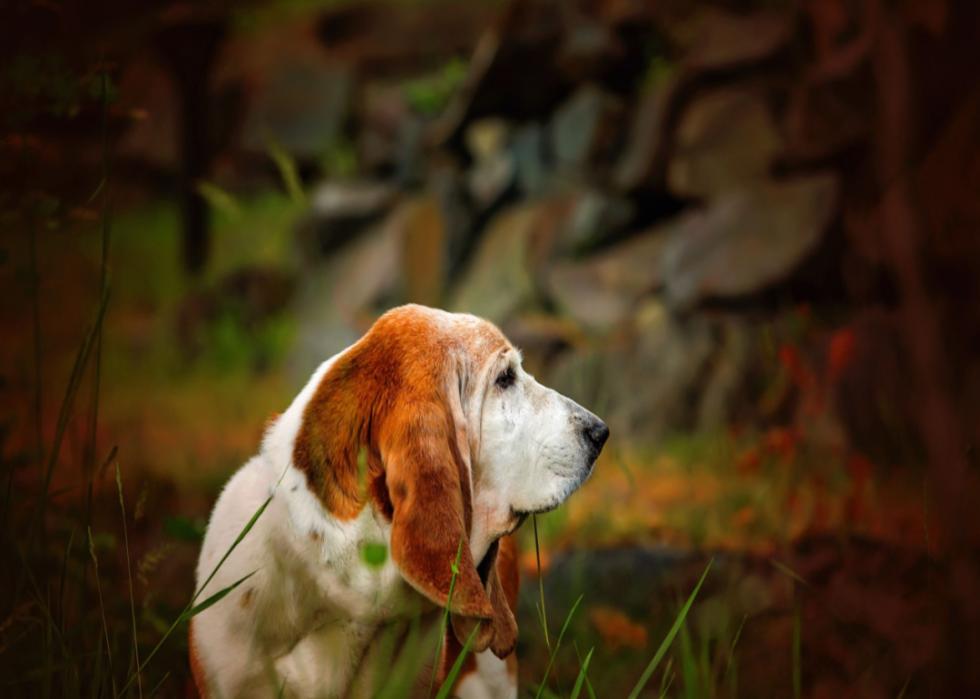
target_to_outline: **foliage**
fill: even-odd
[[[458,58],[453,58],[432,74],[409,81],[404,86],[405,95],[411,107],[424,116],[434,116],[440,113],[446,106],[466,75],[466,64]]]

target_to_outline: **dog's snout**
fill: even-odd
[[[594,450],[598,455],[609,436],[609,428],[602,420],[596,419],[589,422],[582,430],[587,442]]]

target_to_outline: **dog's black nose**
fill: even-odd
[[[603,421],[596,419],[586,426],[583,430],[584,435],[588,443],[594,450],[596,455],[598,455],[609,436],[609,428]]]

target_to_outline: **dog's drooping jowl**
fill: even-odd
[[[474,653],[453,689],[459,697],[516,697],[515,612],[518,583],[515,546],[509,536],[529,514],[554,509],[587,479],[608,436],[607,426],[587,409],[539,383],[522,369],[520,354],[494,325],[476,317],[409,305],[386,312],[358,342],[323,363],[285,412],[269,425],[259,452],[228,481],[211,515],[197,570],[199,589],[267,498],[267,509],[199,595],[200,600],[252,574],[221,601],[194,617],[191,629],[191,663],[200,693],[208,697],[278,696],[315,697],[372,696],[377,687],[383,630],[421,613],[437,624],[448,603],[451,623],[435,675],[443,675],[468,636]],[[362,552],[371,545],[389,553],[379,565],[366,565]],[[420,692],[427,692],[430,667],[420,669]]]

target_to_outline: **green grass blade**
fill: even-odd
[[[736,656],[736,649],[748,617],[747,613],[743,616],[732,641],[729,647],[723,675],[728,679],[729,695],[733,697],[737,696],[738,670]]]
[[[275,164],[289,196],[293,203],[301,205],[305,203],[306,199],[298,169],[294,160],[279,143],[270,138],[267,143],[267,152]]]
[[[478,622],[468,636],[459,654],[442,684],[439,689],[435,699],[447,699],[469,653],[473,640],[480,629],[482,622]]]
[[[180,623],[192,617],[207,607],[202,604],[195,607],[194,605],[200,595],[214,577],[230,555],[250,531],[264,512],[274,497],[270,495],[252,516],[232,544],[224,554],[205,581],[199,588],[186,608],[173,622],[137,669],[137,673],[142,671],[157,653]],[[120,692],[125,692],[135,679],[135,675],[131,675]],[[230,592],[230,588],[215,594]],[[244,578],[236,582],[235,586],[243,582]],[[215,600],[208,605],[209,606],[219,600]]]
[[[114,697],[118,695],[115,685],[115,674],[113,671],[113,666],[112,651],[109,636],[108,625],[102,590],[97,556],[95,550],[94,540],[92,536],[91,527],[87,527],[89,555],[92,561],[95,575],[96,588],[98,597],[106,652],[106,656],[109,666],[109,672],[112,683],[112,693]]]
[[[440,641],[444,633],[440,626],[433,624],[423,631],[423,625],[419,616],[414,616],[411,621],[407,635],[401,645],[394,663],[381,691],[374,694],[375,699],[400,699],[410,695],[423,659],[429,653],[429,649],[435,647]],[[431,696],[431,688],[426,696]]]
[[[799,699],[802,695],[802,688],[801,629],[800,608],[799,601],[794,605],[792,647],[792,671],[793,695],[795,699]]]
[[[569,624],[585,594],[580,594],[571,608],[565,619],[555,644],[551,651],[548,663],[545,670],[544,676],[535,695],[535,699],[539,699],[545,689],[554,662],[564,636]]]
[[[128,538],[128,525],[126,519],[126,513],[120,467],[117,460],[115,467],[115,475],[118,497],[121,513],[124,538],[124,545],[128,579],[130,606],[131,624],[133,636],[133,649],[136,667],[136,676],[138,696],[142,699],[143,693],[139,651],[135,605],[135,597],[133,584],[131,559]]]
[[[540,601],[538,610],[539,618],[543,631],[546,644],[550,651],[551,645],[549,635],[543,583],[543,574],[541,568],[540,552],[537,522],[536,515],[532,514],[532,520],[535,546],[539,593]]]
[[[661,679],[661,684],[658,696],[661,699],[665,699],[674,679],[673,664],[674,659],[672,657],[667,659],[667,663]]]
[[[776,569],[796,582],[810,588],[810,583],[801,576],[786,565],[775,559],[770,559],[770,562]]]
[[[151,698],[157,696],[166,681],[170,678],[171,674],[168,670],[151,690],[147,697]]]
[[[201,180],[196,183],[196,191],[204,198],[211,208],[222,213],[226,217],[233,220],[239,220],[242,216],[242,211],[241,207],[233,195],[226,190],[213,183]]]
[[[585,679],[585,688],[588,695],[589,699],[597,699],[596,693],[588,676],[586,674]],[[573,642],[573,647],[580,665],[581,666],[583,662],[583,659],[576,644]]]
[[[254,575],[257,571],[252,572],[244,576],[232,584],[207,597],[204,601],[194,606],[190,609],[183,613],[182,618],[189,619],[199,614],[220,601],[248,579]]]
[[[678,614],[673,625],[663,640],[655,654],[630,693],[627,699],[636,699],[643,689],[671,645],[678,632],[685,622],[688,613],[713,563],[713,558],[708,563],[697,584]]]
[[[694,652],[690,632],[686,623],[680,628],[680,655],[681,675],[683,682],[684,696],[688,699],[696,699],[701,693],[700,683],[697,672],[697,663]]]
[[[459,543],[455,560],[451,565],[451,569],[452,575],[448,592],[446,606],[444,610],[440,626],[441,634],[437,643],[432,666],[432,671],[427,695],[431,696],[439,663],[439,658],[444,640],[445,632],[448,627],[451,604],[455,589],[455,584],[458,576],[463,544],[462,538]]]
[[[253,515],[243,528],[233,543],[224,554],[207,578],[200,586],[190,603],[193,604],[217,573],[227,559],[245,537],[249,533],[268,506],[274,497],[270,495]]]
[[[578,676],[573,687],[570,699],[578,699],[579,696],[585,682],[588,669],[595,648],[591,648],[582,662]]]
[[[75,399],[90,356],[104,319],[109,297],[107,288],[103,290],[96,316],[76,354],[59,412],[52,446],[43,475],[39,504],[28,537],[30,543],[37,526],[43,523],[48,499],[48,494],[54,470],[58,460],[65,433],[72,414]]]

